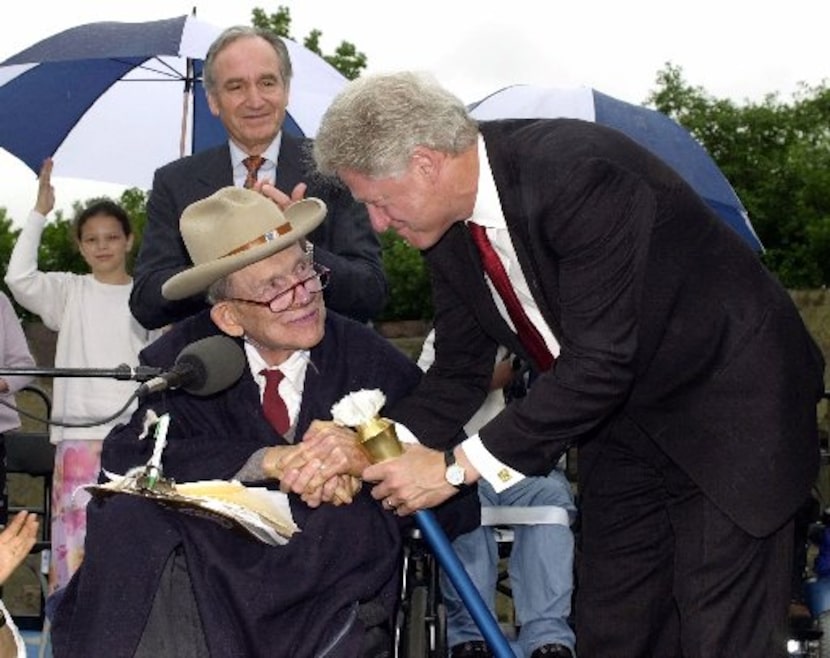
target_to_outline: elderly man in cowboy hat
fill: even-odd
[[[326,310],[321,294],[329,274],[314,263],[312,247],[303,240],[325,217],[325,205],[313,197],[291,205],[285,212],[257,191],[227,187],[185,209],[179,228],[194,265],[166,282],[163,293],[172,300],[207,291],[211,309],[179,323],[140,355],[144,364],[167,368],[187,344],[221,332],[238,340],[249,364],[238,381],[220,393],[198,398],[180,389],[147,396],[128,425],[117,429],[103,442],[102,465],[106,472],[122,474],[149,461],[153,446],[139,439],[146,410],[171,416],[162,462],[164,475],[178,482],[230,478],[275,488],[287,477],[284,464],[317,464],[327,482],[301,496],[289,493],[292,515],[300,529],[285,546],[268,545],[208,520],[187,515],[138,496],[117,496],[91,503],[85,560],[56,609],[53,627],[54,656],[176,656],[380,656],[390,648],[387,629],[395,611],[401,521],[360,488],[357,477],[368,463],[349,430],[314,419],[331,419],[331,406],[348,393],[364,388],[382,390],[391,402],[403,396],[419,380],[418,366],[369,328]],[[275,430],[262,408],[267,371],[276,369],[283,375],[278,387],[288,425]]]

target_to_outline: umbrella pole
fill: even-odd
[[[193,62],[191,58],[187,58],[186,62],[185,81],[183,96],[182,116],[180,138],[180,157],[186,156],[186,147],[190,100],[191,95],[193,92],[193,79],[194,75],[193,70]]]

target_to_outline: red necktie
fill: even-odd
[[[243,187],[248,189],[252,189],[257,180],[258,171],[265,161],[264,157],[257,155],[253,156],[248,156],[242,161],[247,171],[247,175]]]
[[[503,301],[521,342],[539,367],[544,371],[549,370],[555,360],[537,329],[529,319],[524,311],[500,259],[488,238],[483,226],[467,221],[468,228],[481,256],[484,269]]]
[[[265,369],[260,372],[266,378],[266,383],[263,395],[263,410],[266,418],[272,426],[279,434],[284,435],[290,429],[290,422],[287,407],[278,390],[278,386],[284,375],[280,370],[272,369]]]

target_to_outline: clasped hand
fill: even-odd
[[[330,421],[314,421],[299,443],[289,446],[279,446],[267,449],[262,468],[268,476],[279,480],[281,491],[297,493],[305,503],[312,507],[316,507],[325,502],[339,505],[351,503],[362,485],[360,474],[370,464],[367,455],[359,444],[355,432]]]
[[[384,506],[400,516],[409,515],[419,510],[436,506],[456,494],[458,490],[447,482],[444,476],[445,467],[443,453],[417,444],[406,444],[403,455],[370,466],[361,474],[365,481],[375,483],[371,491],[372,498],[383,502]]]

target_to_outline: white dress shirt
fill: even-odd
[[[538,330],[550,352],[556,358],[561,348],[543,317],[529,289],[509,233],[488,159],[484,140],[480,135],[478,144],[479,156],[479,176],[477,196],[472,216],[468,220],[485,227],[487,236],[503,264],[523,309],[531,322]],[[473,434],[461,444],[465,454],[484,479],[488,481],[498,493],[524,479],[525,475],[501,462],[486,449],[478,434]],[[487,282],[499,312],[512,329],[516,330],[502,299],[488,278]]]
[[[278,391],[287,408],[291,427],[286,438],[293,439],[293,433],[299,414],[304,387],[305,374],[311,353],[307,350],[297,350],[284,362],[272,369],[279,369],[284,375],[278,386]],[[259,372],[270,368],[259,353],[254,344],[245,341],[245,352],[252,375],[259,388],[261,401],[265,388],[265,377]]]
[[[260,155],[265,159],[257,173],[257,180],[265,180],[273,185],[275,181],[276,169],[282,133],[280,131],[266,150]],[[237,187],[243,187],[248,173],[247,169],[242,161],[250,155],[242,150],[231,140],[229,140],[230,152],[234,184]]]

